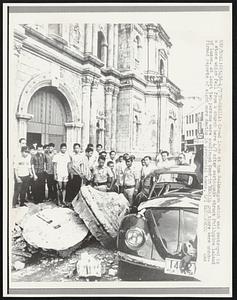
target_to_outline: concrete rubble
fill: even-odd
[[[118,267],[115,247],[110,244],[108,248],[108,241],[115,241],[121,218],[128,212],[128,201],[121,196],[111,195],[103,198],[102,192],[93,191],[91,187],[85,187],[82,194],[75,198],[73,204],[74,210],[67,208],[62,208],[51,202],[47,202],[36,205],[28,202],[27,206],[15,208],[12,213],[11,218],[12,243],[11,247],[12,251],[11,261],[13,276],[18,277],[17,281],[23,280],[31,281],[34,276],[36,281],[39,275],[44,272],[44,279],[53,277],[59,278],[64,281],[113,280],[117,279],[117,271]],[[106,230],[101,234],[97,234],[100,227]],[[85,206],[90,206],[90,209],[85,211]],[[87,194],[91,194],[89,201]],[[84,207],[81,211],[78,208]],[[104,220],[102,213],[104,210]],[[47,275],[49,271],[52,275]],[[95,217],[99,214],[99,218]]]

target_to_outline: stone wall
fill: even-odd
[[[168,74],[168,50],[170,46],[169,39],[164,34],[160,28],[154,25],[135,24],[67,24],[63,28],[62,38],[67,42],[51,39],[46,32],[46,27],[40,27],[39,31],[18,26],[16,30],[21,32],[15,37],[15,42],[22,44],[22,49],[16,52],[14,73],[15,79],[14,93],[11,99],[11,116],[21,113],[19,106],[23,98],[27,97],[24,93],[30,93],[34,85],[40,87],[44,86],[44,79],[46,85],[53,86],[60,90],[66,98],[72,111],[72,119],[68,125],[68,141],[71,146],[74,138],[85,147],[90,139],[95,143],[96,139],[90,136],[95,135],[98,123],[100,130],[100,142],[104,144],[105,125],[108,119],[105,119],[106,109],[114,115],[109,117],[109,130],[115,125],[116,141],[107,145],[109,151],[112,147],[120,153],[133,152],[138,156],[146,154],[155,155],[159,149],[170,149],[169,138],[171,122],[174,124],[174,135],[173,146],[176,154],[180,148],[180,107],[177,101],[181,95],[178,88],[164,77],[161,86],[151,80],[160,75],[159,70],[160,58],[164,59],[166,72],[164,76]],[[97,37],[98,30],[104,33],[105,41],[105,48],[110,56],[103,62],[96,57]],[[26,133],[27,115],[11,118],[12,125],[18,132],[18,138]],[[111,93],[108,99],[113,107],[106,107],[106,97],[105,88],[109,83],[111,87]],[[139,134],[136,141],[135,135],[135,122],[138,122]],[[134,50],[137,37],[139,41],[139,49]],[[168,116],[170,111],[174,111],[175,115]],[[107,132],[107,138],[114,135]],[[161,38],[159,31],[163,34],[165,38]],[[110,45],[112,35],[113,47]],[[27,92],[27,86],[30,82],[30,87]],[[108,63],[114,65],[107,68]],[[152,79],[146,79],[147,74]],[[28,108],[24,108],[25,114]],[[136,50],[140,51],[138,56]]]

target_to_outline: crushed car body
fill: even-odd
[[[129,215],[125,216],[120,225],[119,233],[117,241],[119,264],[119,270],[118,275],[120,279],[129,281],[134,280],[195,280],[197,252],[197,234],[198,214],[200,199],[202,195],[202,186],[198,183],[195,172],[190,169],[178,168],[174,168],[169,170],[157,170],[148,175],[144,180],[142,189],[143,197],[141,202],[141,192],[138,196],[140,204],[138,205],[137,212]]]

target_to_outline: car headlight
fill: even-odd
[[[126,232],[125,239],[125,243],[129,249],[135,250],[139,248],[144,244],[145,240],[145,234],[143,230],[137,227],[133,228],[131,228]]]

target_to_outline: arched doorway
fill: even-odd
[[[66,142],[66,132],[65,123],[67,122],[66,105],[67,101],[63,95],[56,88],[52,87],[43,87],[36,91],[31,98],[30,102],[28,106],[28,113],[33,115],[33,118],[28,122],[27,127],[27,140],[29,144],[35,142],[43,144],[46,144],[51,142],[55,144],[56,148],[59,149],[59,147],[62,142]]]

